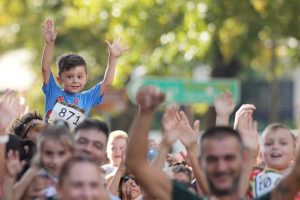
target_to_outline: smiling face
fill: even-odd
[[[109,158],[112,165],[118,167],[120,164],[122,159],[122,155],[125,150],[126,150],[127,144],[127,140],[125,138],[119,137],[117,138],[116,138],[110,143],[108,147],[110,150],[108,152],[108,158]]]
[[[279,128],[274,131],[269,131],[265,134],[263,136],[261,142],[261,153],[262,159],[265,163],[268,168],[279,170],[283,170],[289,167],[294,158],[295,150],[295,145],[293,139],[289,130],[281,128]]]
[[[201,163],[206,174],[208,182],[210,186],[212,194],[219,196],[220,195],[236,193],[238,187],[240,175],[243,165],[244,157],[241,145],[237,139],[233,137],[225,137],[223,138],[210,138],[206,139],[203,143],[203,150],[201,158]]]
[[[101,165],[106,161],[106,154],[107,136],[101,131],[93,129],[85,129],[77,131],[75,139],[76,143],[76,148],[81,151],[88,154],[93,157],[98,164]]]
[[[83,90],[85,85],[87,81],[87,75],[86,71],[85,66],[79,65],[64,71],[62,71],[62,72],[58,78],[57,78],[59,83],[60,83],[64,91],[66,91],[70,93],[77,93]]]

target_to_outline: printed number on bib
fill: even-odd
[[[54,107],[50,116],[49,121],[51,121],[53,122],[57,120],[63,120],[67,122],[71,129],[75,128],[80,122],[84,120],[85,116],[83,113],[67,105],[65,105],[59,102],[57,102]]]
[[[256,197],[257,197],[261,196],[272,190],[280,181],[283,175],[275,172],[263,172],[259,174],[258,174],[255,180],[255,187],[256,193],[255,191]]]

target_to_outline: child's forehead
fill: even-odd
[[[267,131],[262,137],[264,139],[274,139],[279,138],[277,139],[284,138],[293,140],[293,137],[291,132],[287,129],[281,128],[277,128],[279,129],[271,130]]]
[[[79,74],[87,74],[86,67],[82,65],[77,65],[79,66],[75,66],[68,69],[64,69],[61,73],[61,75],[68,75],[72,74],[70,75]]]

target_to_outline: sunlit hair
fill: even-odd
[[[26,135],[24,133],[28,131],[29,127],[25,126],[34,120],[38,120],[42,121],[43,119],[41,115],[35,111],[34,112],[30,112],[22,116],[21,119],[16,119],[13,123],[10,131],[19,136],[23,138],[25,138],[22,136]]]
[[[128,139],[128,135],[125,131],[119,130],[118,130],[111,132],[109,135],[107,149],[107,153],[110,154],[111,154],[111,150],[112,152],[111,148],[112,142],[117,139],[125,139],[127,144]]]
[[[274,123],[270,124],[266,127],[262,133],[261,138],[261,145],[262,143],[262,142],[266,136],[267,134],[271,133],[271,134],[275,132],[280,129],[282,129],[286,130],[291,137],[293,141],[293,145],[295,149],[296,145],[296,138],[294,134],[292,132],[288,127],[281,123]]]
[[[34,158],[33,161],[33,165],[37,166],[38,168],[43,167],[42,158],[42,154],[44,146],[47,141],[53,141],[58,142],[65,148],[72,153],[75,151],[74,142],[73,138],[70,131],[69,130],[66,126],[60,125],[50,125],[41,135],[38,140],[38,146],[37,153]]]

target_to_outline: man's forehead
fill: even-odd
[[[102,131],[93,129],[82,129],[84,130],[80,130],[76,132],[76,136],[75,138],[76,140],[80,138],[85,138],[89,140],[98,141],[104,142],[107,143],[107,139],[108,139],[106,135]]]
[[[210,153],[216,153],[223,154],[231,152],[237,153],[241,151],[242,145],[237,138],[233,137],[219,137],[215,138],[206,138],[203,142],[203,147],[202,149],[204,154],[205,151],[205,154]]]

